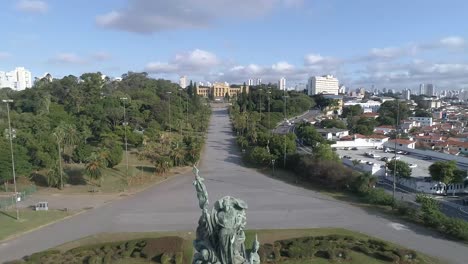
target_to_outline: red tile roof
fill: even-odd
[[[468,142],[456,141],[448,141],[448,144],[451,146],[461,147],[464,148],[468,148]]]
[[[398,144],[407,145],[415,143],[415,141],[413,141],[405,139],[397,139],[396,142]],[[389,142],[395,143],[395,140],[390,140]]]
[[[395,129],[395,127],[393,126],[387,125],[384,125],[376,127],[376,129],[380,129],[378,128],[385,129]]]

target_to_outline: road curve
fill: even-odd
[[[313,191],[290,185],[278,180],[270,178],[251,169],[242,166],[240,157],[232,134],[226,109],[214,107],[205,150],[200,163],[200,175],[205,178],[211,204],[215,200],[227,195],[238,197],[246,201],[249,206],[247,213],[247,228],[252,229],[335,227],[341,227],[357,231],[396,243],[443,259],[449,263],[468,263],[467,247],[458,243],[442,239],[420,227],[414,226],[406,226],[402,223],[392,221],[385,217],[330,198]],[[66,242],[101,232],[134,232],[184,230],[194,231],[200,214],[192,181],[192,175],[179,175],[167,181],[134,195],[88,211],[79,215],[51,225],[0,244],[0,261],[16,259],[28,254],[50,248]]]

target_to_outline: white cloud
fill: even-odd
[[[98,52],[93,53],[91,57],[95,60],[98,61],[106,61],[111,59],[112,57],[112,55],[110,53],[102,51]]]
[[[210,52],[198,49],[188,52],[184,52],[176,54],[174,58],[168,62],[151,62],[146,65],[145,71],[152,73],[173,73],[186,74],[196,72],[204,72],[209,71],[215,67],[221,64],[220,59],[214,54]]]
[[[442,39],[439,41],[442,46],[450,48],[459,48],[464,47],[466,43],[464,39],[462,37],[454,36],[450,36],[452,37],[447,37]]]
[[[11,57],[11,54],[7,52],[0,52],[0,59],[5,59]]]
[[[86,63],[86,60],[83,58],[79,56],[74,53],[59,53],[54,56],[54,57],[50,59],[50,62],[54,63],[65,64],[82,64]]]
[[[293,70],[294,70],[294,66],[288,63],[288,62],[283,61],[272,65],[272,70],[276,71],[280,73],[284,73],[289,72]]]
[[[301,5],[304,0],[239,0],[235,1],[229,0],[177,0],[165,1],[143,0],[128,0],[126,6],[118,10],[114,10],[96,17],[96,24],[101,27],[139,33],[152,33],[166,30],[179,29],[202,28],[212,25],[216,20],[221,19],[230,18],[237,19],[241,17],[248,18],[255,17],[267,14],[275,7],[296,7]]]
[[[101,51],[100,52],[96,52],[89,55],[79,55],[75,53],[69,52],[64,52],[55,54],[52,58],[49,59],[49,63],[72,65],[80,65],[93,63],[106,61],[112,58],[111,54],[107,52]]]
[[[17,2],[16,7],[19,10],[24,12],[35,13],[46,13],[48,10],[48,5],[46,2],[38,0],[21,0]]]

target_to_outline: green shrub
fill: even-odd
[[[357,251],[355,252],[360,252],[366,255],[370,256],[373,252],[374,251],[370,249],[364,244],[362,245],[357,245],[353,247],[352,246],[352,250]]]
[[[113,253],[107,253],[104,258],[102,262],[104,264],[111,264],[113,263],[112,254]]]
[[[366,194],[365,199],[367,202],[372,204],[385,206],[389,206],[393,205],[393,197],[385,192],[383,189],[372,189]]]
[[[25,260],[32,263],[40,263],[43,258],[48,259],[46,258],[51,258],[55,255],[61,255],[61,252],[57,250],[50,250],[46,251],[35,253],[29,256],[25,257]]]
[[[385,261],[394,262],[394,263],[398,263],[400,260],[399,256],[394,254],[393,252],[389,251],[378,251],[374,253],[374,256],[378,259]]]
[[[468,222],[465,221],[461,219],[446,217],[444,225],[446,234],[450,236],[451,237],[462,240],[468,240]]]
[[[90,264],[101,264],[102,262],[102,258],[98,256],[92,256],[88,258],[87,263]]]
[[[183,258],[184,256],[182,252],[177,252],[175,255],[175,264],[183,264]]]

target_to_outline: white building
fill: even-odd
[[[425,95],[426,93],[425,85],[424,84],[420,84],[419,91],[419,95]]]
[[[261,85],[262,83],[262,79],[260,78],[259,77],[256,81],[256,85]]]
[[[248,79],[248,84],[246,85],[251,86],[255,85],[254,84],[254,80],[252,79]]]
[[[14,70],[9,72],[4,72],[0,71],[0,88],[3,88],[7,87],[17,91],[32,87],[33,83],[31,72],[27,70],[23,67],[18,67]]]
[[[407,89],[403,90],[403,99],[408,100],[408,102],[411,98],[411,91],[410,89]]]
[[[360,105],[364,112],[365,113],[374,112],[374,113],[378,111],[381,105],[382,104],[378,101],[369,100],[365,102],[353,100],[354,101],[349,101],[344,103],[344,107],[355,105]]]
[[[433,125],[433,121],[432,117],[409,117],[408,119],[412,121],[416,121],[419,122],[422,127],[428,126],[432,126]]]
[[[326,75],[324,76],[314,76],[310,78],[309,77],[308,86],[308,95],[325,94],[331,94],[338,95],[339,89],[339,84],[338,79],[331,75]]]
[[[341,94],[346,94],[346,86],[342,85],[341,86],[340,84],[338,93]]]
[[[179,84],[181,88],[185,89],[188,85],[188,83],[187,76],[181,76],[179,80]]]
[[[278,86],[279,90],[286,90],[286,80],[283,76],[278,82]]]

